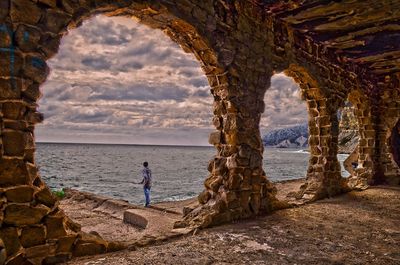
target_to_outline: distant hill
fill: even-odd
[[[262,139],[263,139],[264,146],[270,146],[280,148],[303,148],[308,147],[308,125],[306,124],[299,125],[287,128],[273,130],[265,134]],[[339,123],[340,131],[338,143],[339,143],[339,153],[351,153],[357,145],[359,137],[358,134],[358,124],[354,115],[354,110],[351,106],[347,105],[339,112]]]
[[[263,142],[265,146],[271,146],[283,148],[287,148],[308,147],[308,128],[307,124],[304,124],[286,128],[274,130],[269,132],[263,136]]]

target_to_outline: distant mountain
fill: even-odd
[[[263,140],[264,146],[271,146],[281,148],[299,148],[308,147],[308,124],[303,124],[287,128],[277,129],[269,132],[263,136]],[[354,115],[354,111],[353,107],[347,105],[338,113],[340,131],[338,140],[339,148],[338,153],[351,153],[357,145],[359,137],[358,132],[358,124],[356,119]]]
[[[304,124],[286,128],[274,130],[269,132],[263,136],[263,142],[265,146],[271,146],[283,148],[287,148],[306,147],[308,146],[308,128],[307,124]]]

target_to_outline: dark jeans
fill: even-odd
[[[148,187],[144,187],[144,193],[146,202],[145,205],[146,207],[149,206],[150,202],[150,189],[152,189]]]

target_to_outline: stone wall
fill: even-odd
[[[275,197],[276,189],[268,180],[262,168],[263,147],[259,127],[260,118],[264,110],[263,98],[274,72],[285,71],[300,84],[302,94],[308,105],[311,155],[306,183],[299,192],[303,200],[310,201],[342,193],[352,187],[385,182],[399,184],[399,172],[390,149],[390,134],[399,117],[399,98],[398,43],[394,34],[399,29],[387,26],[400,17],[394,2],[384,1],[373,9],[374,15],[387,5],[393,11],[391,16],[382,16],[389,39],[384,39],[389,45],[378,49],[368,36],[373,35],[378,42],[386,37],[373,27],[375,16],[371,16],[365,5],[375,6],[375,1],[294,1],[172,0],[150,1],[126,0],[0,0],[0,240],[0,264],[46,264],[64,261],[74,256],[99,253],[116,249],[115,245],[93,235],[84,234],[58,207],[58,202],[40,177],[35,162],[34,126],[44,118],[37,111],[37,100],[41,95],[40,86],[45,81],[49,71],[46,61],[57,53],[61,38],[70,29],[78,26],[85,20],[97,14],[134,17],[153,28],[161,29],[186,51],[193,53],[200,62],[209,82],[214,99],[213,122],[215,129],[208,141],[216,147],[216,155],[209,162],[209,175],[205,181],[205,189],[199,196],[200,206],[186,216],[182,225],[195,225],[204,227],[269,212],[282,206]],[[341,177],[337,154],[338,129],[337,112],[351,93],[360,127],[359,167],[356,174],[349,183]],[[352,8],[356,11],[345,16],[337,15]]]

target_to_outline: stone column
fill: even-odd
[[[53,3],[40,5],[35,2],[22,0],[1,1],[0,16],[0,209],[0,260],[6,259],[6,264],[49,264],[66,261],[83,248],[90,253],[102,253],[106,251],[108,244],[100,238],[92,237],[88,239],[86,234],[80,233],[80,228],[64,215],[58,206],[58,200],[40,178],[34,157],[35,150],[34,131],[35,124],[41,122],[43,117],[37,110],[37,101],[41,95],[39,87],[46,79],[49,72],[46,60],[56,53],[62,33],[67,23],[71,20],[71,16],[59,9],[51,9]]]
[[[285,72],[299,83],[303,99],[307,102],[307,106],[309,115],[309,142],[310,158],[307,173],[306,183],[302,186],[297,198],[301,198],[305,201],[311,201],[339,194],[348,189],[344,180],[341,176],[341,167],[337,159],[339,127],[338,116],[338,111],[344,99],[337,95],[329,93],[329,89],[323,89],[320,84],[304,69],[297,66],[293,65]]]
[[[395,89],[391,89],[384,87],[380,89],[384,91],[382,94],[381,103],[379,104],[380,116],[375,125],[377,142],[379,145],[376,146],[375,153],[378,154],[377,159],[380,164],[380,168],[381,172],[376,172],[371,184],[380,184],[384,183],[394,185],[400,185],[400,170],[399,166],[395,160],[393,154],[394,148],[400,148],[397,146],[393,146],[393,144],[398,144],[393,137],[398,133],[396,125],[399,123],[400,111],[400,92]]]
[[[354,112],[359,125],[359,143],[357,147],[358,149],[358,165],[348,182],[351,188],[360,189],[366,189],[373,178],[374,174],[375,151],[376,136],[375,138],[374,121],[378,118],[373,113],[371,108],[372,104],[368,98],[364,94],[361,90],[356,89],[351,91],[348,98],[354,107]]]
[[[218,153],[209,164],[210,175],[205,182],[206,190],[200,194],[199,199],[201,206],[187,217],[192,221],[199,220],[203,226],[211,225],[256,215],[261,212],[270,212],[277,204],[275,197],[276,191],[273,185],[268,181],[262,167],[263,153],[263,146],[259,128],[260,117],[264,110],[263,98],[266,87],[269,87],[270,73],[244,75],[248,80],[242,80],[227,72],[219,74],[208,75],[214,97],[214,124],[217,130],[210,135],[209,143],[217,147]],[[199,215],[194,218],[194,214]]]

